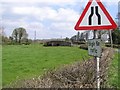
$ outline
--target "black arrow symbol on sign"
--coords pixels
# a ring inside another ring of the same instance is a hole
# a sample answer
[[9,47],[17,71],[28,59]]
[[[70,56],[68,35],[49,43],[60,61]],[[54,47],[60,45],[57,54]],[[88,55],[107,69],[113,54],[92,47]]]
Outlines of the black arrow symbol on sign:
[[92,17],[94,13],[94,7],[91,7],[91,13],[89,17],[89,25],[92,25]]
[[98,25],[101,25],[101,17],[99,13],[98,12],[98,6],[95,7],[96,13],[96,14],[98,17]]
[[[98,25],[101,25],[101,17],[99,13],[98,12],[98,6],[95,6],[95,14],[97,15],[98,19]],[[92,19],[94,12],[94,7],[91,7],[91,13],[89,17],[89,25],[92,25]]]

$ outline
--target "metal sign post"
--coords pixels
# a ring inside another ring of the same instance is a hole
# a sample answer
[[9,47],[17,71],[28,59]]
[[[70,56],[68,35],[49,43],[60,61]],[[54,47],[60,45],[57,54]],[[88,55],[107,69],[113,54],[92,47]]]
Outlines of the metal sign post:
[[[97,61],[97,70],[96,74],[97,80],[97,89],[100,90],[100,71],[99,73],[100,67],[99,68],[100,64],[99,66],[100,60],[100,58],[97,56],[95,56],[95,65]],[[93,39],[96,39],[96,30],[94,30],[94,35]],[[100,51],[99,51],[100,53],[102,52]],[[101,55],[102,54],[98,55],[101,56]]]
[[98,89],[99,90],[100,90],[100,74],[99,70],[100,72],[100,67],[99,62],[100,64],[100,59],[102,51],[101,46],[101,39],[98,39],[96,36],[96,31],[98,30],[94,30],[93,34],[94,32],[94,37],[92,38],[94,39],[88,40],[88,54],[94,56],[95,58],[95,62],[94,60],[96,67],[95,65],[95,69],[96,73],[95,71],[96,77],[97,85],[96,85]]
[[98,90],[100,90],[100,71],[99,73],[100,67],[99,69],[100,58],[98,57],[96,57],[97,61],[97,86]]

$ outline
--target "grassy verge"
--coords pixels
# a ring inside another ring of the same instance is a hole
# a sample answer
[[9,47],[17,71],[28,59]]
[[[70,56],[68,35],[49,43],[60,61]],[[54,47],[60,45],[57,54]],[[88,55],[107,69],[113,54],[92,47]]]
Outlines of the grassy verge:
[[2,46],[0,44],[0,89],[2,89]]
[[120,84],[118,84],[118,79],[119,81],[118,77],[120,74],[118,69],[119,67],[119,59],[120,53],[115,53],[114,58],[112,61],[112,62],[110,66],[108,78],[108,86],[112,88],[118,88]]
[[44,47],[41,45],[10,45],[6,46],[8,45],[4,46],[3,45],[3,49],[2,54],[3,52],[2,61],[3,79],[3,86],[4,86],[11,83],[12,82],[19,79],[28,79],[37,76],[42,75],[45,71],[60,67],[61,67],[65,64],[69,64],[83,59],[84,56],[86,60],[89,57],[86,50],[82,50],[76,47]]

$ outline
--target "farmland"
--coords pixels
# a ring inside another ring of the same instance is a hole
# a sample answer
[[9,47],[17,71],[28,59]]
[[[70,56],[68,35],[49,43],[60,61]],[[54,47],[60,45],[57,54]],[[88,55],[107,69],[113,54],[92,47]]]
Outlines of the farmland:
[[52,69],[62,67],[63,65],[72,63],[76,61],[83,60],[83,56],[85,59],[89,58],[89,57],[86,50],[79,49],[78,47],[43,47],[42,45],[38,45],[39,44],[35,45],[7,45],[3,46],[2,54],[2,66],[3,74],[2,72],[3,80],[3,86],[4,86],[13,82],[20,79],[20,80],[24,79],[28,79],[33,77],[41,75],[45,72]]

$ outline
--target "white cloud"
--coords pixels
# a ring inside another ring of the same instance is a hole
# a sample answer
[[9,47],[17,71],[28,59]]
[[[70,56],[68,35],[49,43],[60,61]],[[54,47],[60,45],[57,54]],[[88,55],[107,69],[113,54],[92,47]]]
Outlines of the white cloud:
[[102,2],[119,2],[119,0],[99,0]]
[[40,7],[42,8],[38,7],[14,7],[13,9],[12,7],[12,12],[19,15],[23,15],[32,16],[38,19],[39,20],[43,21],[44,20],[60,21],[65,21],[74,22],[76,19],[77,18],[79,17],[79,14],[75,11],[72,9],[66,8],[68,9],[62,8],[58,8],[60,9],[56,10],[50,7]]
[[0,18],[3,13],[4,13],[5,9],[3,7],[2,9],[2,4],[0,2]]
[[12,9],[13,13],[18,14],[24,15],[33,14],[31,13],[35,10],[34,9],[33,7],[13,7]]
[[[58,6],[67,5],[75,5],[76,3],[85,2],[85,3],[89,1],[90,0],[1,0],[0,2],[5,3],[18,3],[25,4],[23,3],[32,4],[30,3],[34,4],[37,3],[47,5],[60,5]],[[105,2],[111,4],[115,4],[116,2],[116,4],[120,1],[118,0],[100,0],[101,2]]]
[[[8,36],[10,36],[15,28],[21,27],[25,28],[29,35],[29,38],[33,39],[34,37],[34,31],[38,31],[36,32],[43,34],[41,33],[45,33],[45,29],[47,32],[47,28],[46,30],[44,26],[42,23],[38,22],[28,22],[24,20],[26,19],[21,19],[17,20],[16,21],[14,20],[3,20],[3,27],[5,27],[5,31]],[[40,38],[39,35],[38,38]]]
[[[13,29],[20,26],[25,28],[29,34],[30,38],[34,38],[34,32],[36,29],[37,34],[37,38],[59,38],[60,36],[65,37],[70,37],[76,33],[75,29],[74,31],[74,26],[76,23],[79,17],[79,12],[76,11],[76,7],[75,5],[79,5],[84,7],[88,0],[1,0],[1,1],[3,4],[4,9],[0,8],[0,13],[4,13],[8,19],[3,20],[5,27],[7,27],[10,29],[6,32],[12,32]],[[119,0],[101,0],[104,1],[106,5],[116,5]],[[14,16],[17,16],[18,18],[19,19],[14,19]],[[74,9],[73,7],[72,9],[71,7],[72,5],[74,5]],[[46,25],[46,22],[50,22],[48,23]],[[10,10],[9,11],[9,12],[6,11]],[[10,13],[11,16],[9,16]],[[56,7],[57,5],[57,9]],[[8,18],[7,16],[8,15]]]
[[51,8],[49,7],[40,7],[42,8],[36,7],[13,7],[12,10],[12,12],[19,15],[24,15],[31,16],[41,19],[39,20],[43,20],[45,18],[54,18],[55,17],[57,12]]
[[[19,2],[17,3],[21,2],[34,3],[32,2],[41,3],[53,3],[53,4],[57,3],[61,4],[59,3],[67,3],[80,2],[88,2],[90,0],[84,1],[86,0],[1,0],[1,2]],[[118,2],[120,0],[110,0],[112,1],[108,0],[99,0],[103,2],[105,1],[106,2]]]
[[52,5],[50,4],[54,5],[53,4],[59,5],[66,4],[68,5],[71,4],[71,5],[76,4],[74,3],[78,0],[1,0],[2,3],[26,3],[30,4],[30,3],[34,4],[35,3],[43,4]]
[[[13,20],[4,20],[4,25],[8,27],[12,27],[10,31],[9,30],[9,35],[11,35],[13,29],[18,28],[16,27],[20,27],[20,26],[25,28],[29,34],[29,37],[33,39],[34,37],[34,31],[38,32],[37,33],[37,38],[59,38],[61,36],[66,37],[70,37],[70,36],[75,34],[76,31],[74,29],[74,22],[75,24],[78,17],[79,17],[78,13],[71,9],[67,8],[60,8],[57,10],[50,7],[14,7],[11,9],[13,14],[16,15],[21,15],[21,17],[19,19],[15,20],[11,19]],[[30,20],[29,16],[33,18],[33,17],[37,19],[37,21],[29,22],[28,21]],[[46,26],[46,24],[42,23],[45,21],[50,21],[50,25]]]
[[16,20],[3,20],[3,26],[6,27],[6,26],[11,27],[15,27],[15,28],[19,27],[23,27],[27,29],[27,30],[31,30],[29,29],[33,30],[36,29],[34,30],[38,29],[36,30],[41,29],[45,28],[44,27],[44,25],[40,22],[28,22],[24,20],[26,19],[17,19],[19,20],[14,21]]
[[76,20],[79,16],[79,14],[75,11],[72,9],[66,8],[68,9],[60,8],[58,11],[57,18],[56,16],[55,20],[59,20],[71,22],[77,21]]
[[51,28],[53,28],[54,30],[54,28],[60,31],[64,30],[68,31],[74,29],[74,27],[73,23],[63,22],[59,23],[52,23]]
[[76,35],[76,31],[74,29],[74,25],[73,23],[61,22],[62,23],[56,22],[57,23],[53,22],[52,23],[52,24],[46,27],[47,26],[40,22],[27,22],[23,20],[25,19],[21,20],[20,19],[17,21],[4,20],[5,24],[5,26],[10,27],[8,28],[5,27],[5,33],[6,31],[8,35],[11,35],[13,30],[16,28],[21,27],[25,28],[29,35],[29,38],[34,39],[34,32],[36,31],[37,38],[43,39],[48,38],[60,38],[62,36],[63,38],[68,37],[70,37],[74,35],[75,33]]
[[6,27],[27,27],[28,23],[26,23],[24,19],[20,18],[22,19],[14,20],[10,20],[6,19],[8,20],[4,19],[3,20],[3,26]]

